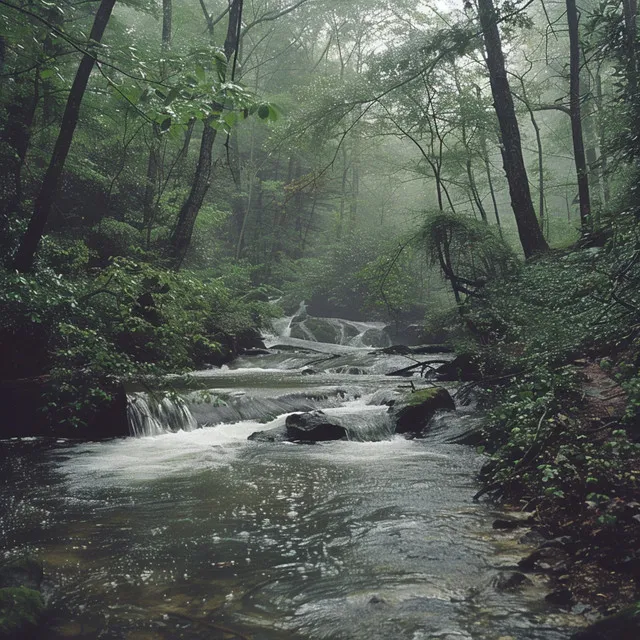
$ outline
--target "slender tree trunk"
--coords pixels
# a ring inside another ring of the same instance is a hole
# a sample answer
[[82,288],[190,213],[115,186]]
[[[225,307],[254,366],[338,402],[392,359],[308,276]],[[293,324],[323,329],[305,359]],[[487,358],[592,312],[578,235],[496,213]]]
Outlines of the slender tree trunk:
[[598,112],[597,126],[598,132],[598,142],[600,149],[600,164],[602,180],[603,196],[603,203],[606,208],[610,200],[609,172],[608,161],[606,150],[606,134],[604,108],[603,104],[602,81],[599,71],[596,75],[596,104]]
[[[214,115],[203,121],[203,131],[200,148],[199,158],[190,192],[181,209],[178,218],[177,223],[171,238],[171,253],[175,268],[179,268],[183,261],[190,243],[196,220],[209,187],[212,164],[212,149],[218,132],[211,125]],[[235,64],[234,55],[238,50],[241,26],[242,0],[229,0],[229,12],[228,25],[224,48],[226,57],[231,67],[231,79],[233,79],[233,72]],[[212,112],[217,113],[222,111],[224,105],[212,104]]]
[[[143,204],[143,226],[146,231],[146,243],[148,249],[150,244],[152,228],[157,214],[157,202],[160,198],[159,193],[159,177],[161,166],[160,143],[160,134],[159,127],[154,123],[150,143],[145,190]],[[167,77],[167,68],[166,57],[170,51],[172,39],[172,0],[163,0],[162,39],[162,47],[161,76],[163,80]]]
[[[53,202],[57,194],[61,177],[78,121],[81,104],[95,61],[92,53],[86,53],[81,60],[68,97],[58,137],[38,195],[35,201],[33,214],[15,257],[14,268],[22,272],[28,271],[32,268],[36,252],[44,232]],[[90,35],[90,42],[96,43],[100,42],[110,18],[116,0],[102,0],[96,14]]]
[[490,80],[495,108],[500,127],[503,146],[503,156],[505,173],[508,181],[512,205],[524,254],[528,258],[548,250],[548,246],[542,233],[534,210],[522,151],[520,133],[507,75],[496,18],[496,14],[492,0],[479,0],[479,16],[484,36]]
[[594,208],[592,204],[592,218],[591,225],[593,230],[597,231],[600,223],[599,216],[602,207],[603,199],[603,194],[601,176],[601,167],[599,161],[598,139],[596,131],[596,126],[594,112],[590,107],[596,106],[595,100],[592,100],[591,96],[595,93],[591,88],[592,78],[588,73],[585,77],[587,85],[586,92],[590,97],[589,102],[586,104],[587,110],[583,112],[583,125],[586,147],[585,151],[588,171],[591,196],[595,199],[596,203]]
[[[487,144],[487,133],[483,122],[479,129],[480,148],[487,178],[490,195],[500,236],[503,237],[499,212],[491,171],[491,167]],[[480,106],[482,103],[482,93],[480,87],[475,84],[476,96]]]
[[638,73],[636,48],[637,34],[637,0],[622,0],[625,29],[625,47],[627,51],[627,91],[630,97],[634,101],[637,99],[638,83]]
[[341,182],[341,190],[339,214],[336,238],[340,240],[342,236],[344,224],[345,213],[347,194],[347,180],[349,167],[348,166],[348,159],[346,147],[343,143],[342,148],[342,152],[343,166]]
[[[257,172],[254,166],[255,152],[255,122],[253,122],[251,129],[251,136],[249,154],[249,171],[247,172],[248,188],[248,194],[245,207],[243,202],[238,198],[241,206],[242,212],[241,224],[236,245],[235,257],[237,261],[241,256],[244,247],[246,230],[249,217],[251,211],[253,196],[254,183],[257,176]],[[241,164],[238,160],[238,166]]]
[[318,191],[314,187],[313,195],[312,204],[308,219],[304,229],[302,240],[301,251],[301,257],[303,257],[306,249],[308,236],[313,222],[317,204],[318,196]]
[[539,185],[539,217],[540,225],[543,235],[548,236],[549,232],[548,223],[545,219],[545,201],[544,178],[544,158],[542,138],[540,128],[528,98],[524,78],[519,77],[522,91],[522,101],[527,109],[535,133],[538,159]]
[[566,0],[568,31],[569,29],[570,53],[570,112],[573,146],[577,177],[580,211],[581,225],[583,233],[588,231],[591,223],[590,219],[591,213],[588,172],[585,153],[581,118],[580,91],[580,51],[578,14],[575,0]]
[[472,199],[472,207],[474,202],[478,210],[481,218],[484,223],[488,224],[488,219],[485,207],[482,202],[473,171],[472,160],[472,152],[467,132],[467,128],[464,115],[460,101],[464,99],[463,92],[459,77],[457,66],[453,64],[453,75],[459,99],[460,121],[461,128],[462,142],[465,149],[466,158],[465,159],[465,167]]
[[[23,184],[22,175],[29,147],[38,104],[40,100],[40,65],[38,64],[34,71],[32,97],[27,101],[22,99],[20,91],[17,91],[18,98],[6,106],[8,118],[3,137],[8,145],[16,152],[13,159],[1,168],[2,182],[5,195],[1,208],[3,214],[15,213],[20,207],[23,199]],[[19,77],[16,81],[16,87],[31,84],[25,79],[21,82]]]

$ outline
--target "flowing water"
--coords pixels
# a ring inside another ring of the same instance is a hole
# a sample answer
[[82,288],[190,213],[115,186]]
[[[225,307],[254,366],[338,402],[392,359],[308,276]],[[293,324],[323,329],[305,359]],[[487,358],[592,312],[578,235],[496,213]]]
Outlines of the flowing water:
[[[411,363],[406,357],[375,354],[361,344],[364,333],[381,327],[359,323],[359,338],[344,330],[345,344],[330,344],[290,337],[291,321],[279,323],[280,334],[269,339],[273,354],[240,359],[230,367],[194,375],[199,391],[185,392],[182,400],[133,393],[129,407],[133,437],[98,443],[38,440],[1,442],[3,492],[0,501],[0,530],[6,559],[30,553],[43,560],[52,621],[43,638],[321,640],[466,640],[564,640],[572,635],[565,619],[542,602],[544,591],[535,586],[520,594],[498,593],[492,585],[499,571],[511,567],[527,550],[515,542],[516,535],[493,534],[491,508],[471,502],[477,488],[473,477],[483,459],[470,449],[447,441],[479,420],[470,409],[436,417],[430,435],[425,440],[407,440],[393,435],[384,404],[410,381],[383,375]],[[310,445],[247,441],[251,433],[280,426],[289,412],[314,409],[339,416],[349,428],[349,440]]]

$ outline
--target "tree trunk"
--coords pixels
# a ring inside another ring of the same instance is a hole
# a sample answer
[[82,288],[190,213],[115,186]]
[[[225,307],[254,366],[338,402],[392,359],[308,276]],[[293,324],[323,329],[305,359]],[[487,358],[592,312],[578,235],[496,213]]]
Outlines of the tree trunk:
[[548,251],[548,246],[539,226],[532,202],[527,175],[522,152],[520,133],[507,75],[500,37],[496,20],[496,15],[492,0],[479,0],[479,16],[484,36],[488,68],[494,104],[500,127],[503,146],[503,157],[505,173],[508,181],[512,205],[518,229],[521,244],[526,258]]
[[[94,56],[87,52],[81,60],[68,97],[60,129],[46,173],[34,205],[34,211],[15,258],[14,268],[22,272],[28,271],[32,268],[36,252],[44,232],[48,217],[59,187],[60,180],[77,125],[81,104],[95,61]],[[109,20],[116,0],[102,0],[96,14],[90,35],[90,42],[100,43]]]
[[598,137],[598,143],[601,151],[600,160],[600,164],[602,180],[603,194],[603,203],[606,208],[610,200],[609,172],[608,161],[606,150],[606,131],[604,107],[602,88],[602,81],[599,71],[596,75],[596,103],[598,115],[597,121]]
[[[152,131],[152,138],[150,143],[143,207],[143,226],[146,231],[147,250],[150,244],[152,228],[157,212],[156,202],[160,197],[157,193],[159,189],[160,157],[160,134],[159,127],[154,123]],[[161,78],[166,80],[167,72],[166,56],[170,52],[172,36],[172,0],[163,0],[162,45]]]
[[584,77],[586,81],[585,94],[591,97],[586,105],[586,111],[583,111],[583,128],[586,146],[585,152],[589,175],[590,193],[596,202],[595,209],[592,205],[592,228],[595,232],[599,226],[599,215],[602,208],[603,200],[603,196],[601,176],[601,167],[599,161],[600,151],[598,147],[598,138],[596,132],[595,111],[588,106],[597,106],[595,101],[592,96],[596,93],[592,88],[592,79],[591,75],[587,73]]
[[[212,149],[218,132],[210,125],[214,115],[204,120],[204,125],[200,148],[199,159],[190,192],[181,209],[178,218],[177,223],[171,238],[171,246],[170,250],[175,268],[179,268],[183,261],[190,242],[197,217],[209,187],[212,163]],[[232,59],[238,48],[240,33],[242,9],[242,0],[229,0],[229,14],[228,25],[224,48],[227,59],[232,66],[231,80],[233,78],[233,68],[235,64]],[[223,105],[213,103],[212,108],[213,113],[222,111]]]
[[[549,227],[548,223],[545,225],[545,201],[544,178],[544,157],[541,131],[534,113],[534,111],[528,98],[524,79],[521,75],[519,78],[522,91],[522,96],[521,100],[527,109],[535,133],[538,159],[539,185],[539,215],[540,227],[544,236],[549,238]],[[545,233],[545,226],[547,228]]]
[[585,154],[582,127],[580,97],[580,49],[578,25],[578,14],[575,0],[566,0],[568,31],[569,29],[570,53],[570,112],[573,146],[577,177],[580,209],[581,226],[583,233],[589,231],[591,211],[588,172]]
[[637,0],[622,0],[625,31],[625,45],[627,56],[627,82],[628,86],[627,90],[628,94],[632,101],[638,100],[636,95],[638,88],[638,74],[636,48],[637,34]]

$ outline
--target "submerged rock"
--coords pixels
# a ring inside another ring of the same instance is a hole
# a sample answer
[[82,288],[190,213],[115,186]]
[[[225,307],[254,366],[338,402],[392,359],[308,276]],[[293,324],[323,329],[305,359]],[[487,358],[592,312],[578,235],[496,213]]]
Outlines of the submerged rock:
[[270,355],[272,353],[268,349],[264,348],[247,348],[249,349],[244,349],[239,352],[239,355],[248,356]]
[[289,415],[286,419],[286,435],[288,440],[295,441],[308,442],[329,441],[333,440],[346,439],[347,435],[346,429],[336,420],[329,417],[321,411],[314,411],[314,412]]
[[568,555],[563,549],[555,547],[543,547],[536,550],[518,562],[518,566],[525,571],[535,571],[537,570],[558,572],[566,569],[566,562]]
[[533,583],[527,576],[520,572],[501,572],[496,576],[492,582],[493,586],[497,591],[504,592],[516,591],[528,586],[532,586]]
[[447,390],[441,387],[434,387],[413,392],[397,402],[388,410],[395,422],[395,433],[420,435],[426,428],[431,419],[438,410],[455,410],[455,403]]
[[255,432],[249,435],[247,439],[250,441],[263,442],[282,442],[287,440],[285,428],[274,428],[276,429],[266,430]]

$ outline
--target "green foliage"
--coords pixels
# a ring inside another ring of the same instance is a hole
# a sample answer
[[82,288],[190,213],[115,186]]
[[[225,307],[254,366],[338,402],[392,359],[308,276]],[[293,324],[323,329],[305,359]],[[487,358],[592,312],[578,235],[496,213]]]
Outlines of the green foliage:
[[513,275],[489,284],[484,291],[484,297],[469,307],[464,316],[486,345],[479,347],[490,370],[496,372],[517,372],[537,366],[552,366],[560,364],[597,344],[601,346],[615,340],[621,328],[613,321],[614,310],[603,307],[602,297],[606,296],[611,282],[608,269],[609,259],[601,250],[585,250],[550,257],[531,263]]
[[416,238],[417,245],[422,247],[431,263],[439,266],[444,277],[451,282],[452,288],[456,291],[473,295],[488,282],[508,274],[516,270],[518,264],[512,249],[486,224],[468,217],[445,212],[428,213]]
[[[72,279],[55,273],[50,267],[38,270],[34,275],[22,275],[5,271],[0,272],[0,333],[3,339],[3,376],[8,378],[48,374],[51,383],[45,406],[51,417],[61,423],[82,426],[112,399],[118,380],[178,372],[219,360],[222,356],[221,341],[265,324],[277,310],[264,302],[239,295],[240,290],[246,295],[250,287],[248,274],[231,273],[228,286],[221,276],[168,271],[124,258],[115,258],[106,268],[85,275],[74,271]],[[56,262],[65,252],[86,257],[86,247],[64,244],[47,251]]]
[[382,240],[371,235],[353,233],[326,248],[321,256],[282,264],[279,274],[285,294],[284,304],[287,309],[295,311],[300,301],[326,300],[327,313],[361,318],[368,317],[394,318],[408,316],[420,317],[423,313],[419,305],[425,296],[425,285],[415,274],[421,270],[420,257],[411,246],[398,246],[397,242]]
[[[492,283],[484,289],[484,297],[465,307],[464,319],[473,330],[477,343],[467,342],[491,380],[480,393],[480,400],[489,408],[484,429],[486,449],[492,454],[482,473],[485,490],[536,508],[542,520],[561,521],[573,534],[598,545],[607,559],[637,545],[637,495],[640,488],[640,447],[637,428],[640,385],[638,371],[640,360],[638,289],[640,274],[635,225],[618,223],[611,231],[611,239],[604,249],[576,250],[527,263],[517,274]],[[599,380],[585,381],[581,368],[567,363],[584,356],[599,358],[601,368],[626,390],[627,413],[621,417],[622,407],[609,419],[601,417],[615,407],[588,389]]]

